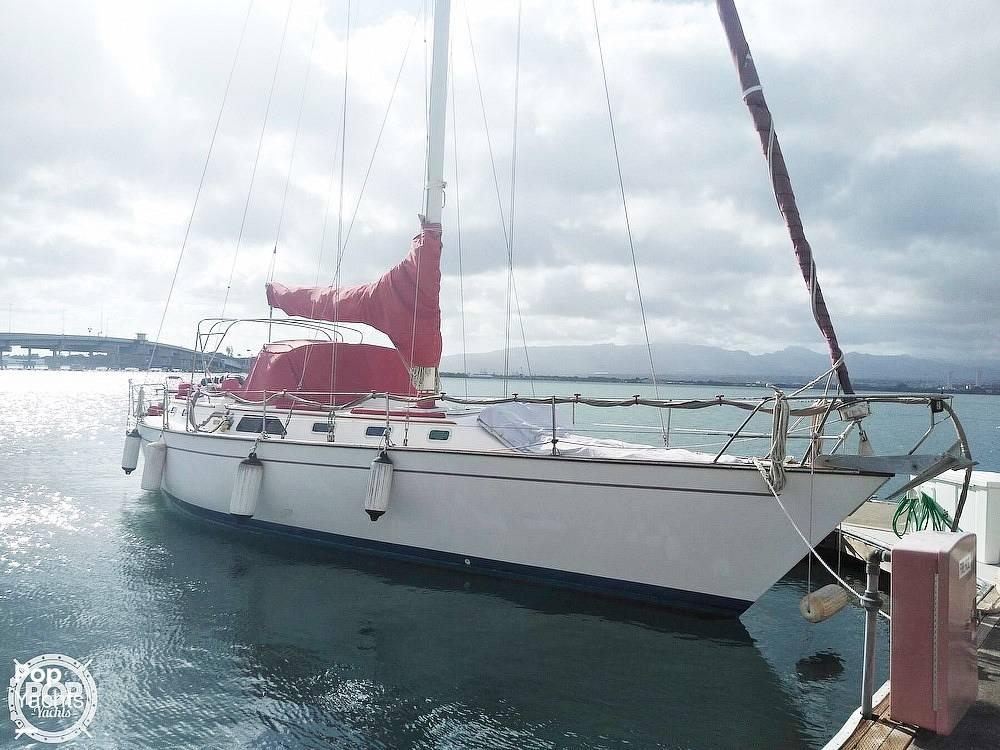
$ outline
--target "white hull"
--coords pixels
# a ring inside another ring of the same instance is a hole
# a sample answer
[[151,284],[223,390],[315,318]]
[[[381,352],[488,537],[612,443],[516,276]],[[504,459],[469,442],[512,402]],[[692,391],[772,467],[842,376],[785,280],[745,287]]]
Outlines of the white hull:
[[[572,588],[715,611],[740,612],[752,604],[807,552],[753,466],[706,464],[671,464],[406,448],[389,449],[395,469],[389,511],[373,524],[363,509],[375,447],[273,439],[259,441],[256,452],[264,465],[263,482],[253,519],[238,522],[228,511],[237,464],[247,457],[254,442],[251,437],[166,430],[163,435],[169,449],[161,488],[194,510],[206,512],[215,519],[263,529],[298,534],[383,555],[508,577],[536,579]],[[781,499],[792,516],[815,545],[887,480],[887,476],[817,470],[812,480],[807,469],[791,469]],[[140,425],[144,441],[157,440],[161,429]]]

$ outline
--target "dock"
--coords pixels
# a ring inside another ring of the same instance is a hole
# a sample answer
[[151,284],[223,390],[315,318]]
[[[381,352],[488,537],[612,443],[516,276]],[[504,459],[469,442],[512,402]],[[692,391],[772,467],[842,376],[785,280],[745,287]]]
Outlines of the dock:
[[[1000,614],[991,614],[984,617],[977,633],[979,648],[979,684],[977,701],[949,736],[942,736],[894,721],[889,718],[891,699],[891,683],[886,683],[877,693],[873,719],[862,719],[858,709],[837,735],[825,746],[824,750],[995,750],[1000,746],[1000,626]],[[980,611],[995,612],[1000,608],[1000,595],[994,590],[980,605]]]
[[[840,526],[843,539],[843,551],[863,562],[871,550],[876,549],[891,550],[899,539],[891,527],[893,514],[896,507],[893,503],[869,502],[865,503]],[[977,576],[981,586],[991,585],[1000,588],[1000,565],[985,563],[977,560]],[[883,569],[890,572],[890,564],[883,562]]]
[[[872,719],[862,719],[860,709],[856,710],[843,727],[823,750],[975,750],[1000,749],[1000,623],[1000,565],[976,561],[979,592],[977,607],[981,617],[977,635],[979,684],[977,701],[949,736],[942,736],[894,721],[890,718],[891,698],[891,682],[886,682],[875,695]],[[892,528],[892,518],[896,508],[895,504],[869,501],[865,503],[843,523],[834,541],[839,541],[841,551],[863,561],[874,549],[891,550],[899,540]],[[882,569],[891,572],[891,563],[883,562]]]

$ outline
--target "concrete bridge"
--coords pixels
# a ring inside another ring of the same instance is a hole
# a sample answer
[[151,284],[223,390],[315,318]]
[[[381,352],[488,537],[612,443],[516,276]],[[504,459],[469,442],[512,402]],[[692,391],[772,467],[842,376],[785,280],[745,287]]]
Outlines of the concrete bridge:
[[[66,365],[76,368],[89,369],[104,367],[111,369],[135,368],[143,370],[148,366],[165,369],[191,370],[193,357],[196,371],[204,371],[207,358],[191,349],[164,343],[156,344],[152,364],[150,358],[155,343],[148,340],[146,334],[140,333],[133,339],[88,335],[77,335],[0,332],[0,369],[8,365],[10,359],[19,359],[26,368],[40,366],[44,359],[46,364],[59,366]],[[213,360],[211,369],[218,372],[245,371],[251,360],[218,354]],[[25,350],[28,355],[21,357],[5,356],[15,347]],[[50,352],[49,358],[39,357],[38,351]]]

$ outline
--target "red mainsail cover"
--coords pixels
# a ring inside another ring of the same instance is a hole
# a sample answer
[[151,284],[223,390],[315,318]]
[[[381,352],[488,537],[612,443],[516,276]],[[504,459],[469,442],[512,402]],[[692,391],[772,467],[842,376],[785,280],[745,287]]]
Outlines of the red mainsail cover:
[[[256,359],[245,385],[239,394],[245,398],[258,400],[281,391],[304,394],[309,399],[320,402],[342,404],[373,391],[404,395],[417,395],[407,370],[396,351],[388,347],[340,342],[312,341],[284,341],[266,344]],[[294,403],[286,398],[271,402],[275,408],[291,408]],[[330,391],[336,392],[336,398],[329,395]]]
[[278,283],[268,283],[266,288],[268,304],[288,314],[318,320],[364,323],[385,332],[409,367],[435,367],[439,366],[442,350],[440,298],[441,273],[440,268],[442,228],[440,224],[423,223],[419,234],[414,236],[408,256],[376,281],[366,284],[347,287],[287,287]]

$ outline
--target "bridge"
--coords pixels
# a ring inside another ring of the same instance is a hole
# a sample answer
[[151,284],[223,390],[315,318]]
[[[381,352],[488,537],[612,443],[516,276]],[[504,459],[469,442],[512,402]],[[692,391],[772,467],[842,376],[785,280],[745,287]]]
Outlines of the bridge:
[[[94,369],[101,366],[110,369],[136,368],[144,371],[148,367],[190,371],[194,362],[194,371],[204,371],[209,358],[191,349],[169,344],[151,342],[144,333],[138,333],[134,339],[89,335],[79,335],[0,332],[0,370],[18,360],[24,368],[34,368],[44,364],[50,366],[69,366],[74,369]],[[211,370],[218,372],[244,372],[250,363],[250,359],[218,354],[212,359]],[[9,355],[15,347],[27,351],[26,356]],[[48,351],[50,356],[44,358],[38,355],[37,351]]]

